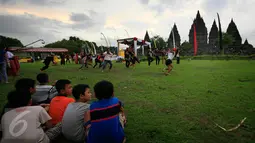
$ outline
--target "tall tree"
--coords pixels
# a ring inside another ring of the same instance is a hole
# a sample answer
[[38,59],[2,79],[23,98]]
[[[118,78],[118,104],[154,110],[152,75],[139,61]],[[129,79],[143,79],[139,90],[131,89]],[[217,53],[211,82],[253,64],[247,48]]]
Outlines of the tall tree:
[[[74,53],[78,53],[85,50],[86,53],[94,53],[94,48],[91,43],[92,42],[82,40],[79,38],[74,36],[70,36],[69,39],[69,40],[64,39],[60,41],[58,41],[45,45],[45,47],[56,48],[64,48],[69,49],[67,50],[71,53],[76,52]],[[97,47],[95,43],[93,44]]]
[[[232,37],[233,36],[225,32],[222,32],[222,36],[223,34],[222,39],[222,44],[223,48],[222,49],[221,54],[230,53],[232,53],[234,49],[228,46],[231,45],[234,43],[234,38]],[[228,52],[226,52],[227,49]]]
[[154,50],[155,48],[162,49],[166,48],[166,43],[164,39],[162,37],[158,36],[153,36],[155,37],[151,38],[151,42],[152,40],[151,45]]
[[181,45],[180,47],[180,51],[181,55],[192,55],[193,51],[193,48],[192,43],[191,45],[188,41],[184,41]]

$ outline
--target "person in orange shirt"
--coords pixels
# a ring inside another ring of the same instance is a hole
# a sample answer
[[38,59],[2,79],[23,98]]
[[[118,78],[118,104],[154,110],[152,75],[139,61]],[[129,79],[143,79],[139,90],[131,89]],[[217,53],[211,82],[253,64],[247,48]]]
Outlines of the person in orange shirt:
[[73,98],[67,97],[72,95],[72,88],[71,81],[63,79],[57,81],[55,86],[57,91],[58,91],[58,95],[51,100],[49,108],[49,114],[51,117],[52,118],[51,122],[54,126],[55,125],[62,121],[63,116],[66,109],[69,103],[75,102],[75,100]]

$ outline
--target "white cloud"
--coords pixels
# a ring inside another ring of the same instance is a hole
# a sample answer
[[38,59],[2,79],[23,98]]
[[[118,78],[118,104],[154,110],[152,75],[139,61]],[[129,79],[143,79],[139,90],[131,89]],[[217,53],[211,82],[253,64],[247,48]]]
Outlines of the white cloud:
[[[1,17],[9,20],[4,22],[0,20],[1,27],[0,32],[9,36],[19,37],[25,44],[28,41],[33,41],[38,35],[42,36],[46,39],[51,39],[48,41],[60,40],[69,36],[78,36],[84,39],[92,41],[97,41],[99,45],[105,43],[101,38],[101,32],[111,39],[111,43],[115,43],[115,39],[127,37],[126,30],[128,31],[129,35],[143,38],[146,30],[152,31],[153,35],[160,35],[166,38],[169,36],[170,30],[174,23],[174,21],[177,25],[182,41],[188,40],[189,29],[191,28],[192,20],[196,16],[197,10],[200,10],[201,15],[204,19],[209,33],[213,20],[217,18],[215,13],[219,12],[221,19],[223,31],[226,31],[228,25],[232,17],[233,18],[244,41],[247,38],[249,42],[255,45],[255,21],[252,17],[255,12],[254,6],[255,2],[254,0],[120,0],[113,0],[109,1],[105,0],[74,0],[70,1],[62,0],[57,0],[58,4],[48,5],[55,1],[49,0],[26,0],[22,1],[12,0],[0,0],[0,8],[5,8],[1,13]],[[14,15],[21,11],[20,9],[30,14],[18,13],[26,18]],[[17,24],[12,28],[3,28],[16,24],[10,21],[16,21]],[[52,16],[48,14],[52,12]],[[13,13],[10,13],[11,9]]]

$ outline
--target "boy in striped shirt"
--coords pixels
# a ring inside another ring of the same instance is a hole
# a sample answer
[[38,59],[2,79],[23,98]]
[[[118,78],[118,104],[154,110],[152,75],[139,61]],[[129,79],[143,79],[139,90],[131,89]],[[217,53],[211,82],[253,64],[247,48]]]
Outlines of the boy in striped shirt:
[[99,100],[91,104],[90,108],[90,112],[91,124],[88,135],[88,143],[101,143],[105,142],[114,143],[121,143],[125,142],[124,125],[126,121],[124,113],[122,104],[119,100],[118,98],[114,97],[114,88],[112,83],[107,81],[102,81],[97,83],[94,87],[95,96]]

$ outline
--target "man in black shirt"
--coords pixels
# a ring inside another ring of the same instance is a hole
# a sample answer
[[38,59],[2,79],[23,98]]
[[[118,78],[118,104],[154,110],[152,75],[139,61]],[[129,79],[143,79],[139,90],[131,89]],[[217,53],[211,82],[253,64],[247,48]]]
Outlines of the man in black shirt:
[[50,62],[53,62],[53,56],[49,55],[50,56],[47,56],[43,63],[46,65],[42,68],[39,70],[43,71],[47,69],[48,69]]

